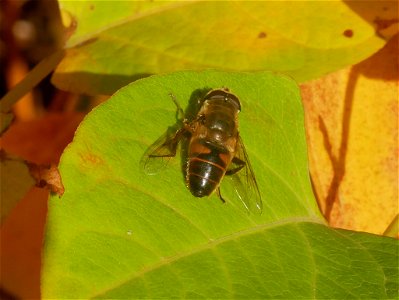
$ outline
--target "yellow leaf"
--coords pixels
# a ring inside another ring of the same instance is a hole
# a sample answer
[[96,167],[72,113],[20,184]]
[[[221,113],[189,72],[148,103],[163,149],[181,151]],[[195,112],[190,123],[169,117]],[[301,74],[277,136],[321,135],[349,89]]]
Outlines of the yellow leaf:
[[306,114],[307,132],[311,174],[315,191],[322,211],[332,226],[349,229],[382,234],[394,218],[398,212],[398,63],[397,50],[398,36],[394,36],[383,49],[368,59],[356,65],[302,85],[302,93]]

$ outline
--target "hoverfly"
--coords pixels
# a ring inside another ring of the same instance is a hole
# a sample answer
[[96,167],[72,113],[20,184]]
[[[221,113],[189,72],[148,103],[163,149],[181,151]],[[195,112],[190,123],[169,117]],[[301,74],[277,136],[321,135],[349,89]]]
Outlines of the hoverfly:
[[235,191],[247,210],[262,213],[262,201],[256,180],[245,149],[238,130],[238,114],[241,110],[240,100],[226,88],[211,89],[202,100],[198,101],[199,110],[195,118],[191,121],[186,118],[183,111],[172,94],[171,97],[177,107],[178,112],[182,117],[182,125],[171,133],[166,133],[153,144],[146,152],[141,161],[142,167],[147,174],[155,174],[165,167],[171,158],[175,156],[179,142],[184,138],[188,139],[187,159],[185,172],[186,185],[195,197],[210,196],[215,190],[220,198],[225,203],[220,190],[220,183],[225,175],[232,177]]

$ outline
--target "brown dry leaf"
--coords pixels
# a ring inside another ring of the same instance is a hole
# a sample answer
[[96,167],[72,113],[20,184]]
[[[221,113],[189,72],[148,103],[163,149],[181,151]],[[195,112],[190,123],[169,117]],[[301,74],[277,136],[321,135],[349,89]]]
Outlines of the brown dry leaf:
[[33,163],[40,164],[57,164],[62,153],[65,147],[72,139],[75,131],[78,125],[85,116],[81,113],[75,113],[59,114],[53,113],[47,115],[39,120],[23,122],[16,122],[12,124],[7,132],[1,137],[1,147],[7,152],[13,154]]
[[43,187],[60,196],[64,193],[64,189],[58,169],[55,165],[39,165],[27,162],[20,158],[8,155],[2,150],[0,150],[0,182],[1,190],[0,194],[1,204],[0,210],[1,214],[0,222],[4,222],[3,221],[14,207],[35,184],[38,187]]
[[322,211],[332,226],[361,231],[382,234],[394,218],[398,212],[398,55],[398,36],[395,36],[383,49],[365,61],[356,65],[302,85],[302,93],[305,109],[311,175],[315,191]]
[[57,194],[61,197],[64,192],[64,188],[58,168],[54,165],[40,165],[28,163],[29,170],[31,175],[36,181],[36,187],[45,187],[53,193]]
[[1,246],[0,273],[1,281],[1,288],[11,296],[20,299],[40,299],[40,281],[41,253],[43,242],[44,227],[46,218],[47,207],[48,191],[44,189],[32,188],[16,206],[0,228]]
[[[1,247],[0,251],[1,289],[13,297],[25,299],[40,299],[40,276],[41,256],[44,228],[47,209],[48,191],[44,189],[32,188],[23,199],[19,201],[3,223],[0,230],[1,236]],[[38,164],[57,164],[63,150],[72,139],[76,128],[83,118],[83,114],[72,113],[68,114],[50,114],[39,120],[26,122],[14,122],[1,139],[1,147],[8,152]]]

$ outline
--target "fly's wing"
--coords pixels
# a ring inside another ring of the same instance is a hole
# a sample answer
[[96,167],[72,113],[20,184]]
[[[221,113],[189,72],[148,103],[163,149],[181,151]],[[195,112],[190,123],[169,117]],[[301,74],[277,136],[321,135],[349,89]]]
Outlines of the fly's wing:
[[259,190],[254,173],[252,168],[246,151],[242,141],[239,136],[237,143],[237,150],[235,156],[232,161],[225,175],[231,175],[233,182],[235,191],[247,210],[254,213],[261,214],[263,206]]
[[171,134],[169,130],[164,134],[146,150],[140,161],[141,168],[146,174],[150,175],[154,175],[158,173],[164,169],[167,165],[172,157],[174,157],[176,154],[178,144],[185,133],[185,129],[182,128]]

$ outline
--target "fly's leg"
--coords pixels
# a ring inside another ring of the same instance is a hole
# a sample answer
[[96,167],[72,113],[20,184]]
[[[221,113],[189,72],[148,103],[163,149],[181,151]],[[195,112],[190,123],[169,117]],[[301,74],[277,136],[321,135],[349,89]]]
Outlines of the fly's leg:
[[170,93],[169,94],[176,106],[177,107],[176,118],[182,121],[183,125],[183,126],[188,132],[193,133],[198,123],[204,124],[205,122],[205,116],[202,114],[198,116],[193,120],[189,121],[186,117],[183,110],[179,104],[174,94]]
[[176,117],[177,119],[181,120],[183,124],[183,129],[184,127],[185,131],[192,133],[194,130],[197,120],[191,121],[191,122],[186,118],[183,110],[179,104],[174,94],[170,93],[169,92],[169,96],[173,99],[172,100],[175,104],[177,108]]
[[230,176],[228,175],[233,175],[239,171],[244,167],[246,166],[246,163],[240,159],[236,157],[234,157],[232,161],[237,167],[233,168],[234,169],[227,170],[225,175]]
[[173,99],[172,100],[176,106],[177,108],[177,117],[182,120],[183,120],[184,124],[186,122],[185,117],[184,111],[183,110],[180,106],[174,94],[170,93],[169,92],[169,96]]
[[223,203],[227,203],[226,202],[223,197],[222,197],[220,188],[218,187],[216,191],[220,199]]

